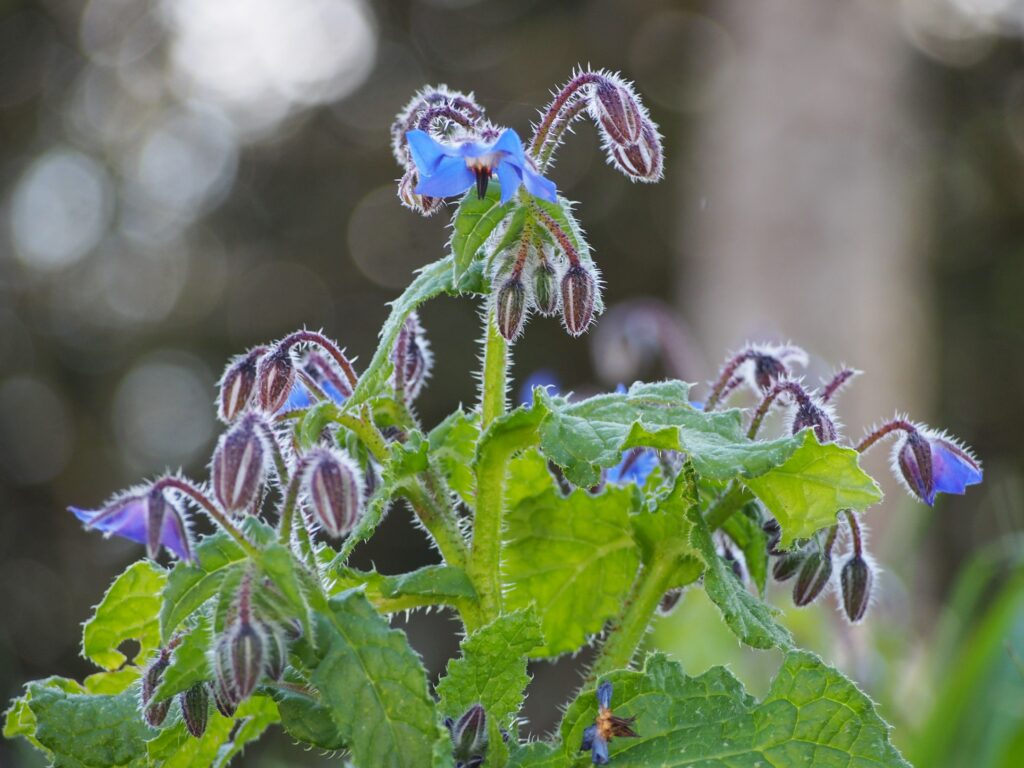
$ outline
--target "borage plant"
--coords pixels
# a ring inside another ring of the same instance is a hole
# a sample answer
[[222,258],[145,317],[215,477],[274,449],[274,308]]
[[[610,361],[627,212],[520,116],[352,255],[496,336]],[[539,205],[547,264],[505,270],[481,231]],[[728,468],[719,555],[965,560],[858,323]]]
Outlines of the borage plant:
[[[794,377],[805,356],[794,347],[751,346],[729,359],[701,407],[683,382],[664,381],[579,400],[536,388],[529,405],[508,409],[510,349],[531,313],[559,316],[570,335],[582,334],[601,310],[601,282],[571,205],[546,176],[557,148],[577,118],[594,121],[610,164],[634,180],[654,183],[663,173],[659,132],[629,84],[611,73],[585,71],[559,90],[525,146],[514,130],[494,126],[471,96],[442,87],[423,89],[397,118],[392,134],[402,203],[427,216],[458,195],[449,255],[423,269],[394,305],[375,356],[360,374],[335,342],[320,333],[301,330],[232,360],[220,382],[219,417],[228,425],[213,454],[209,483],[169,474],[120,494],[96,510],[71,509],[88,528],[144,543],[147,555],[118,576],[84,627],[83,654],[102,670],[80,682],[57,677],[33,682],[7,712],[4,735],[25,737],[57,766],[224,765],[274,723],[299,743],[347,754],[360,768],[438,766],[700,765],[904,765],[872,703],[856,686],[812,654],[798,650],[763,597],[768,576],[793,580],[797,606],[833,592],[851,622],[864,618],[875,585],[861,515],[882,496],[858,462],[858,453],[893,435],[895,469],[912,493],[931,505],[937,493],[959,493],[982,478],[978,462],[953,439],[901,418],[886,422],[853,447],[842,438],[829,403],[854,371],[845,370],[814,392]],[[661,652],[635,658],[652,616],[675,605],[684,588],[703,588],[742,643],[785,651],[784,662],[764,700],[756,700],[721,666],[693,678]],[[480,403],[427,429],[415,415],[414,402],[430,373],[431,355],[415,309],[441,293],[479,296],[484,318]],[[594,642],[599,646],[581,688],[567,702],[558,732],[548,740],[525,742],[516,726],[529,679],[526,662],[574,653]],[[351,551],[373,534],[392,501],[404,499],[440,555],[440,563],[397,576],[348,566]],[[432,690],[420,658],[387,615],[436,605],[450,607],[465,629],[460,652]],[[741,386],[762,398],[754,413],[718,409]],[[763,437],[762,420],[775,407],[790,416],[783,436]],[[211,520],[213,531],[198,537],[191,522],[197,514]],[[121,652],[129,639],[139,646],[132,660]],[[159,565],[162,550],[177,561]]]

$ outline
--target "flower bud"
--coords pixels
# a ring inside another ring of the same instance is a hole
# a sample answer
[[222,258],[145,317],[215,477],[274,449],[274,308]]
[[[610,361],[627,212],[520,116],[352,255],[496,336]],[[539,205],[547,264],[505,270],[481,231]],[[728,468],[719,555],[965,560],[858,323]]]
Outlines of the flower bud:
[[663,155],[660,140],[654,125],[645,120],[640,141],[627,145],[611,144],[607,147],[610,160],[622,172],[635,181],[650,183],[659,181],[662,175],[663,165]]
[[232,718],[236,712],[238,703],[228,689],[225,681],[219,675],[217,679],[209,684],[212,692],[214,703],[219,713],[225,717]]
[[219,383],[218,406],[218,418],[227,423],[231,421],[248,406],[251,400],[256,381],[259,358],[266,352],[266,347],[260,346],[254,348],[245,354],[237,357],[226,368]]
[[856,623],[862,620],[870,603],[871,592],[873,580],[873,573],[869,564],[861,555],[853,554],[843,565],[840,575],[841,594],[844,611],[851,622]]
[[425,217],[429,217],[438,212],[443,206],[443,198],[432,197],[416,194],[414,191],[419,182],[419,176],[415,167],[409,167],[399,182],[398,191],[398,196],[402,204]]
[[828,585],[832,574],[832,561],[831,554],[813,551],[806,558],[798,573],[793,592],[793,600],[796,605],[802,607],[808,605],[816,599]]
[[254,412],[237,421],[219,440],[212,461],[212,480],[214,493],[224,509],[231,513],[241,513],[255,501],[267,474],[268,451],[265,430],[270,427]]
[[164,650],[145,671],[142,679],[141,696],[144,718],[149,725],[155,728],[159,727],[165,720],[171,704],[171,699],[166,699],[156,702],[152,702],[153,695],[158,688],[164,671],[169,665],[169,656]]
[[804,562],[806,555],[804,552],[797,550],[783,554],[774,561],[772,573],[774,579],[779,582],[784,582],[793,577],[800,569]]
[[526,290],[519,272],[515,272],[503,282],[496,296],[496,319],[498,330],[505,339],[513,341],[519,336],[525,323],[527,304]]
[[593,315],[597,286],[593,275],[583,264],[578,263],[571,266],[562,279],[561,285],[563,322],[568,333],[573,336],[578,336],[585,332],[590,325]]
[[775,518],[768,518],[762,525],[762,529],[766,536],[766,547],[769,554],[778,556],[784,554],[784,550],[778,549],[782,534],[781,526]]
[[405,320],[396,340],[391,355],[393,367],[392,383],[395,389],[403,392],[408,403],[414,400],[418,395],[431,372],[433,359],[430,347],[415,311]]
[[364,484],[361,471],[349,456],[338,449],[319,448],[307,454],[303,478],[303,489],[309,499],[314,519],[330,538],[337,539],[343,537],[352,529],[362,513]]
[[909,489],[922,499],[931,504],[935,495],[934,490],[935,486],[931,444],[920,432],[909,432],[897,455],[897,462],[903,477]]
[[187,730],[194,738],[201,738],[207,727],[209,707],[209,695],[205,681],[194,685],[179,695],[182,714]]
[[152,487],[146,496],[146,539],[147,555],[154,560],[158,557],[162,543],[164,531],[164,523],[168,513],[176,514],[172,511],[162,489]]
[[456,765],[480,765],[486,755],[488,744],[488,733],[486,712],[481,704],[474,704],[455,722],[449,726],[454,747],[454,754]]
[[540,314],[547,317],[553,316],[557,312],[559,300],[556,271],[547,260],[543,260],[535,269],[533,273],[533,295],[534,305]]
[[261,358],[258,365],[256,382],[257,392],[257,401],[261,409],[271,413],[278,411],[286,402],[292,390],[296,377],[296,371],[288,347],[276,347]]
[[818,442],[823,444],[836,441],[837,432],[833,422],[824,409],[807,400],[798,405],[792,426],[792,433],[796,434],[801,430],[808,427],[812,428],[817,436]]
[[788,376],[789,372],[784,362],[774,355],[760,353],[754,356],[753,375],[756,385],[763,391],[769,390],[774,383]]
[[596,86],[591,105],[592,114],[603,130],[608,140],[619,145],[627,145],[636,143],[641,139],[643,122],[643,116],[634,96],[626,84],[607,79],[602,81]]
[[227,653],[230,664],[230,671],[235,693],[240,701],[252,694],[263,675],[266,652],[266,637],[256,623],[242,618],[228,637]]
[[278,628],[268,627],[267,636],[267,650],[266,673],[267,677],[275,681],[282,679],[288,659],[288,648],[284,632]]

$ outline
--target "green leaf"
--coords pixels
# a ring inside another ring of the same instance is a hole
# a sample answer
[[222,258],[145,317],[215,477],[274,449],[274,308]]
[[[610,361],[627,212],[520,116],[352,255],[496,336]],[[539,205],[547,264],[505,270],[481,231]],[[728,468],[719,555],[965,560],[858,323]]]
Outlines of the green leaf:
[[331,710],[320,702],[319,698],[288,690],[278,689],[275,694],[282,725],[289,735],[299,741],[329,751],[341,750],[346,746],[347,740],[332,716]]
[[170,573],[163,594],[163,603],[160,613],[161,638],[164,644],[168,641],[181,623],[218,592],[227,571],[246,557],[240,546],[226,533],[219,532],[203,538],[195,549],[198,564],[192,564],[181,561],[177,562]]
[[106,671],[93,674],[85,678],[83,682],[85,691],[91,694],[102,694],[113,695],[121,693],[141,678],[142,668],[135,666],[125,666],[115,671]]
[[456,492],[464,503],[472,509],[475,504],[475,477],[473,471],[473,462],[480,433],[478,413],[467,414],[461,408],[449,416],[432,430],[428,437],[430,453],[437,462],[451,489]]
[[404,633],[390,628],[386,620],[374,610],[364,595],[356,590],[331,599],[328,612],[317,616],[317,627],[322,657],[311,673],[311,682],[319,692],[321,702],[328,710],[359,768],[397,768],[423,764],[423,755],[432,754],[437,741],[450,739],[439,723],[433,699],[428,692],[426,673],[419,658],[409,646]]
[[141,560],[131,565],[114,581],[95,610],[94,616],[84,625],[83,640],[83,654],[105,670],[118,669],[128,658],[117,649],[125,640],[136,640],[140,646],[136,658],[143,660],[159,646],[160,638],[158,616],[160,609],[160,594],[167,580],[166,572],[149,560]]
[[811,429],[807,429],[797,436],[801,441],[799,448],[781,465],[759,476],[745,478],[741,481],[760,499],[779,522],[783,532],[781,546],[787,549],[794,539],[809,537],[822,528],[834,523],[838,511],[847,508],[863,510],[881,500],[882,494],[876,482],[860,468],[858,461],[859,455],[855,450],[832,443],[821,445]]
[[569,764],[564,755],[556,746],[547,742],[535,741],[514,751],[508,764],[508,768],[562,768]]
[[391,312],[382,329],[378,347],[366,370],[362,374],[353,394],[344,404],[346,409],[365,402],[385,390],[392,371],[391,353],[396,339],[407,317],[424,302],[441,294],[456,294],[482,291],[482,261],[476,261],[460,278],[456,279],[453,266],[454,260],[451,255],[423,268],[402,295],[391,304]]
[[146,740],[155,734],[144,722],[139,712],[137,691],[134,687],[116,695],[93,695],[69,692],[53,686],[48,680],[27,685],[26,701],[36,724],[34,738],[47,752],[55,768],[103,768],[146,765]]
[[367,596],[373,603],[384,602],[385,606],[379,606],[383,611],[392,612],[428,605],[454,605],[461,600],[476,599],[476,592],[467,574],[460,568],[443,565],[428,565],[411,572],[392,576],[380,574],[375,571],[366,572],[344,567],[335,568],[332,572],[334,580],[331,592],[335,594],[354,587],[364,587]]
[[[629,514],[639,504],[635,488],[608,487],[597,497],[579,489],[567,497],[560,496],[548,475],[547,486],[538,494],[519,499],[506,515],[507,525],[503,559],[504,577],[510,588],[505,604],[511,610],[536,605],[546,643],[533,651],[532,656],[552,656],[576,650],[603,627],[605,621],[618,612],[634,578],[639,562],[638,551],[630,532]],[[544,459],[533,450],[510,462],[510,487],[520,492],[536,481],[542,469],[547,474]]]
[[755,505],[747,505],[747,507],[731,515],[722,525],[722,529],[743,553],[747,571],[758,590],[759,594],[763,596],[766,587],[768,563],[767,536],[757,519],[747,514],[747,509]]
[[453,217],[452,224],[451,250],[453,261],[453,279],[457,284],[470,266],[478,252],[498,225],[512,210],[515,202],[500,205],[500,184],[491,183],[483,199],[478,198],[475,188],[468,191],[461,200]]
[[699,474],[715,479],[760,475],[788,460],[801,441],[791,437],[773,441],[755,442],[748,439],[743,430],[741,413],[734,410],[707,414],[692,407],[688,399],[689,385],[675,380],[650,384],[636,383],[625,393],[606,394],[571,403],[561,398],[553,398],[543,390],[536,390],[535,395],[550,411],[540,426],[540,450],[562,468],[571,482],[581,487],[591,487],[599,481],[601,468],[609,468],[619,463],[623,450],[639,446],[685,451]]
[[777,647],[788,648],[792,646],[792,639],[788,631],[774,619],[774,609],[748,591],[735,575],[730,565],[726,564],[717,553],[711,534],[698,508],[694,505],[687,514],[692,524],[691,543],[705,561],[704,588],[708,596],[720,610],[726,623],[743,642],[753,647],[765,649]]
[[[910,768],[889,741],[889,728],[878,715],[872,702],[851,682],[811,653],[789,652],[765,699],[758,703],[726,669],[718,666],[697,677],[686,677],[679,665],[660,653],[649,656],[643,671],[618,671],[605,677],[614,687],[612,703],[616,716],[637,718],[634,727],[640,738],[620,738],[610,742],[611,764],[617,768],[645,767],[654,765],[681,768],[688,766],[813,766],[817,768],[849,768],[853,766],[881,766],[887,768]],[[578,751],[584,729],[593,723],[598,710],[593,688],[584,691],[568,710],[561,727],[565,766],[584,763]],[[551,763],[530,762],[519,765],[539,766]]]
[[160,684],[153,695],[153,701],[161,701],[188,689],[198,682],[211,679],[208,658],[212,643],[211,621],[208,616],[199,615],[195,626],[182,639],[180,643],[172,652],[169,665],[163,671]]

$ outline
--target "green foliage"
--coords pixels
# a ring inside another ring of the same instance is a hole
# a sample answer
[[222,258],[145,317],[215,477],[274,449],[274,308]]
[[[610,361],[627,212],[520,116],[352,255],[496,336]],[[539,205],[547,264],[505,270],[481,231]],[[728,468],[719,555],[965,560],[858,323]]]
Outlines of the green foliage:
[[[679,665],[661,654],[650,655],[643,671],[618,671],[605,677],[614,687],[613,711],[621,717],[637,717],[634,727],[640,738],[612,740],[610,750],[614,767],[668,765],[675,767],[725,765],[814,766],[818,768],[846,768],[855,764],[905,768],[909,766],[889,741],[887,725],[880,719],[872,702],[843,676],[809,652],[788,653],[766,697],[758,703],[726,669],[718,666],[697,677],[686,677]],[[597,710],[594,688],[586,689],[568,709],[560,729],[564,756],[559,763],[542,754],[533,760],[513,763],[522,767],[583,765],[577,751],[585,728],[594,722]]]
[[469,268],[475,257],[495,229],[512,209],[514,203],[500,204],[500,183],[491,183],[483,199],[478,198],[475,190],[468,191],[461,200],[455,214],[451,242],[453,274],[453,283],[458,284]]
[[86,657],[105,669],[114,671],[128,659],[117,649],[125,640],[136,640],[139,644],[138,659],[143,660],[159,645],[159,626],[156,617],[160,607],[160,593],[167,579],[165,571],[149,561],[139,561],[128,567],[113,583],[95,610],[94,616],[84,625],[83,652]]
[[223,717],[213,708],[206,729],[201,739],[190,737],[182,721],[166,728],[146,744],[147,754],[150,764],[170,768],[191,768],[195,766],[209,766],[213,768],[223,768],[251,742],[257,739],[271,725],[279,721],[277,707],[273,700],[265,696],[254,696],[241,704],[232,719]]
[[333,572],[335,577],[332,591],[336,593],[349,589],[362,586],[370,600],[383,611],[392,612],[425,605],[457,605],[460,601],[476,599],[476,592],[466,572],[456,566],[431,565],[407,573],[392,576],[380,574],[375,571],[364,572],[344,567],[336,567]]
[[[548,486],[538,494],[519,498],[507,512],[507,538],[503,550],[504,573],[510,588],[506,602],[510,611],[534,605],[540,616],[545,642],[533,651],[532,656],[553,656],[576,650],[620,609],[639,564],[639,554],[630,532],[629,515],[639,505],[635,489],[610,487],[596,497],[578,489],[565,498],[552,486],[549,479]],[[517,476],[536,477],[544,466],[544,459],[533,451],[512,463],[510,486],[522,492],[527,482],[516,480]]]
[[212,643],[212,631],[210,618],[203,614],[198,614],[195,626],[191,628],[172,652],[169,665],[163,671],[160,684],[153,695],[153,701],[161,701],[186,690],[196,683],[211,679],[208,658]]
[[180,560],[171,570],[164,589],[162,605],[159,610],[161,639],[165,644],[184,620],[218,592],[228,570],[242,561],[246,557],[240,546],[225,533],[216,533],[203,539],[194,550],[198,563],[194,565]]
[[430,432],[428,437],[430,452],[439,465],[450,487],[468,507],[472,508],[475,503],[475,480],[472,465],[480,433],[479,426],[479,417],[475,414],[468,414],[460,408],[449,416]]

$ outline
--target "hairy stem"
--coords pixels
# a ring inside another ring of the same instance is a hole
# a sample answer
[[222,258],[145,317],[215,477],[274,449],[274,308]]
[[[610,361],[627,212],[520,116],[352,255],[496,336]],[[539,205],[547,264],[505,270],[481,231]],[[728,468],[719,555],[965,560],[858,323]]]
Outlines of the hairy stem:
[[509,363],[507,342],[498,329],[493,307],[487,314],[485,336],[484,366],[482,379],[481,432],[496,418],[504,414],[506,409],[507,376]]
[[425,472],[418,480],[402,487],[400,493],[409,502],[418,518],[434,540],[445,562],[458,567],[465,567],[468,555],[465,539],[450,508],[433,485],[433,479]]
[[733,481],[727,488],[723,495],[710,505],[706,513],[705,517],[709,530],[713,531],[719,528],[736,512],[754,498],[751,492],[740,483]]
[[884,437],[895,431],[903,431],[911,435],[919,430],[911,423],[903,419],[895,419],[885,423],[863,438],[856,448],[859,453],[863,453]]
[[254,558],[258,557],[259,551],[245,537],[242,533],[205,493],[198,487],[191,482],[179,477],[169,476],[161,479],[154,484],[154,488],[171,488],[180,492],[196,503],[224,530],[236,541],[249,557]]

